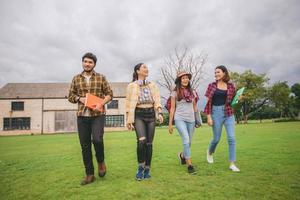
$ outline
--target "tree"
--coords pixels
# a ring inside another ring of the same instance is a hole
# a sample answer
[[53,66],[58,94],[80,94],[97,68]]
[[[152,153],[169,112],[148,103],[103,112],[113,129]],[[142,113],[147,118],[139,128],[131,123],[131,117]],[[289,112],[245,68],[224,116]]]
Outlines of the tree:
[[290,98],[291,90],[288,85],[286,81],[282,82],[278,81],[280,82],[276,82],[271,88],[269,92],[269,95],[270,99],[274,104],[276,108],[278,108],[281,114],[280,115],[281,118],[284,116],[282,115],[289,116],[293,115],[290,108],[291,108],[293,100],[294,99]]
[[264,105],[261,108],[254,112],[249,115],[249,119],[254,119],[262,121],[262,119],[269,119],[276,118],[280,117],[280,113],[276,107],[272,105],[272,106],[268,104]]
[[295,96],[295,108],[297,109],[298,113],[298,118],[300,118],[300,85],[299,83],[295,83],[291,88],[291,90]]
[[234,107],[234,113],[236,120],[238,124],[242,121],[243,114],[242,109],[242,105],[240,102],[238,105],[237,103]]
[[[267,90],[266,85],[269,80],[270,79],[266,77],[266,74],[258,74],[258,75],[254,73],[250,70],[246,70],[244,73],[240,74],[236,72],[232,72],[230,75],[232,80],[235,84],[237,88],[245,87],[245,92],[243,96],[244,96],[242,103],[242,112],[244,119],[244,123],[247,123],[248,117],[250,113],[254,112],[267,103],[268,99]],[[238,112],[240,108],[241,107],[237,106],[233,109]]]
[[200,53],[198,54],[194,52],[187,48],[185,48],[181,51],[176,48],[175,47],[174,53],[173,55],[169,55],[169,57],[165,59],[164,65],[160,68],[161,76],[159,80],[158,79],[158,84],[165,89],[171,93],[171,92],[174,88],[174,82],[176,78],[178,72],[183,71],[185,71],[190,73],[194,76],[193,77],[191,81],[191,84],[194,89],[197,89],[204,78],[204,66],[206,62],[207,58],[207,54]]

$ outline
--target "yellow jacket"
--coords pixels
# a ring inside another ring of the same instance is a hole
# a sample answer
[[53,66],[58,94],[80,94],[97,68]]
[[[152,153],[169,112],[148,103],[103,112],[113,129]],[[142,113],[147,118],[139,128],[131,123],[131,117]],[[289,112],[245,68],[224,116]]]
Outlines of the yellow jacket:
[[[126,108],[125,108],[127,116],[127,123],[134,123],[135,114],[135,110],[140,94],[140,86],[135,82],[130,82],[132,83],[128,84],[126,92]],[[161,104],[160,97],[160,93],[158,88],[155,83],[151,82],[150,81],[149,86],[153,100],[154,100],[154,108],[156,112],[157,110],[157,109],[162,107]]]

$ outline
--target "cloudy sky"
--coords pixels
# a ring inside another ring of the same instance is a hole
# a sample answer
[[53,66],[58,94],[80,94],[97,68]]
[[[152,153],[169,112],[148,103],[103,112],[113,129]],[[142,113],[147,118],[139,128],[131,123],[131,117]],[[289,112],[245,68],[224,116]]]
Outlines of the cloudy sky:
[[252,1],[232,0],[214,1],[190,0],[186,1],[180,0],[124,0],[120,1],[110,0],[105,1],[93,0],[1,0],[0,5],[0,87],[9,82],[69,82],[75,74],[81,71],[81,56],[88,51],[96,54],[99,60],[96,70],[106,75],[109,81],[130,81],[133,67],[136,63],[143,62],[149,65],[150,71],[150,79],[156,79],[165,58],[174,51],[174,47],[187,47],[196,52],[203,52],[209,55],[206,65],[207,78],[204,82],[202,88],[206,87],[208,82],[213,81],[213,70],[216,65],[224,64],[232,71],[242,72],[249,69],[256,73],[266,73],[272,82],[285,79],[290,85],[299,81],[300,73],[300,1],[294,0],[256,0]]

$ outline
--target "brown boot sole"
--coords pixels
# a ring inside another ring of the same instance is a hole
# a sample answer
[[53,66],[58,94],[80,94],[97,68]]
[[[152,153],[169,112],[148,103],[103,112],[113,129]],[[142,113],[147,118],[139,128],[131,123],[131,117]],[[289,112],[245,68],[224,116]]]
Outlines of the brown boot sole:
[[90,181],[84,180],[81,182],[82,187],[83,186],[94,182],[95,181],[95,177],[93,177]]
[[106,171],[102,172],[99,172],[98,174],[100,178],[101,176],[101,178],[105,176],[106,175]]

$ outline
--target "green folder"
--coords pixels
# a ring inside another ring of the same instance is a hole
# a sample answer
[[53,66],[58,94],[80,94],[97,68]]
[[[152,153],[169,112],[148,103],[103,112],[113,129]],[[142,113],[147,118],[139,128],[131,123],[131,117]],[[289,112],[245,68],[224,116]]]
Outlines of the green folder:
[[238,103],[238,97],[242,95],[244,91],[245,87],[243,87],[239,89],[236,93],[236,94],[233,99],[231,103],[231,106],[233,106]]

